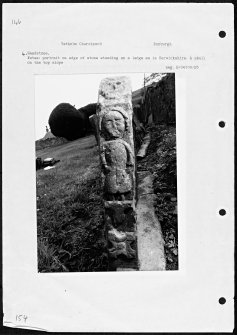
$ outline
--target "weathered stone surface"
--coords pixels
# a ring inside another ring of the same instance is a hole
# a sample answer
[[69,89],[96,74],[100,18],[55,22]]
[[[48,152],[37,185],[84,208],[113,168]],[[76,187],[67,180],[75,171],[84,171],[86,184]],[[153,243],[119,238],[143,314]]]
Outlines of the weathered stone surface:
[[124,102],[128,102],[131,103],[132,101],[132,96],[131,83],[128,77],[122,76],[118,77],[111,77],[103,79],[101,82],[99,90],[99,103],[102,104],[108,104],[113,100],[118,100],[120,104]]
[[139,270],[144,271],[166,270],[166,263],[164,249],[164,241],[160,224],[155,213],[154,204],[156,196],[152,192],[152,177],[151,173],[147,171],[147,172],[138,173],[138,200],[136,209],[137,217],[137,240],[138,250]]
[[153,188],[153,183],[151,179],[152,178],[151,173],[150,173],[147,171],[140,171],[142,172],[138,172],[138,180],[137,187],[138,197],[140,197],[143,195],[152,194],[154,193]]
[[117,77],[115,78],[106,78],[102,81],[100,86],[97,112],[99,123],[100,136],[105,139],[104,140],[100,147],[100,151],[103,175],[103,180],[105,196],[105,199],[110,200],[116,200],[133,199],[135,195],[135,190],[134,183],[135,179],[134,158],[134,148],[132,124],[132,110],[131,95],[132,97],[131,85],[129,79],[125,77]]
[[105,204],[105,222],[108,228],[109,229],[114,228],[113,227],[121,231],[134,232],[135,230],[135,226],[136,222],[135,217],[135,212],[134,210],[132,201],[106,201]]
[[[99,95],[97,107],[97,114],[99,117],[99,123],[100,133],[103,138],[114,139],[114,135],[125,140],[132,148],[134,147],[133,138],[132,117],[133,113],[132,104],[132,99],[131,101],[132,93],[131,84],[129,78],[125,77],[113,77],[111,78],[106,78],[102,80],[100,86],[99,91]],[[111,129],[112,127],[107,123],[112,123],[111,117],[115,123],[113,123],[113,128],[118,128],[116,131]],[[107,117],[103,118],[106,113],[110,113]],[[107,125],[107,129],[103,128]]]
[[114,228],[108,231],[108,240],[111,246],[110,248],[109,246],[109,256],[113,258],[117,258],[119,255],[123,255],[127,257],[128,258],[135,258],[136,254],[136,250],[134,249],[132,245],[135,241],[136,237],[134,232],[123,232],[119,231]]
[[150,133],[149,133],[143,138],[143,142],[140,149],[137,154],[137,159],[141,159],[145,157],[147,153],[148,148],[150,143],[151,137],[150,138]]
[[120,195],[123,200],[126,193],[131,191],[132,187],[132,182],[128,167],[134,165],[134,159],[132,151],[129,145],[121,139],[119,140],[114,140],[105,142],[101,149],[102,166],[105,177],[104,188],[106,193],[113,196]]
[[125,268],[137,268],[136,226],[135,213],[134,209],[135,205],[135,164],[132,117],[133,113],[131,100],[132,94],[130,80],[126,77],[115,77],[111,78],[106,78],[100,83],[97,113],[100,135],[100,154],[102,170],[102,179],[104,191],[105,219],[108,240],[109,270],[115,270]]

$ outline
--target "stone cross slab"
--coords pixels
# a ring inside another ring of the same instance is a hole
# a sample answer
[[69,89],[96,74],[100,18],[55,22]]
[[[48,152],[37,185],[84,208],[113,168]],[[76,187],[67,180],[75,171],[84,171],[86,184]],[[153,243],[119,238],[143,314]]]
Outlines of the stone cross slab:
[[102,173],[103,192],[105,212],[105,222],[108,245],[109,265],[109,270],[114,270],[137,269],[137,250],[136,231],[135,208],[135,163],[133,133],[133,126],[132,121],[133,117],[131,84],[129,78],[120,76],[122,77],[112,77],[103,79],[100,84],[97,108],[97,113],[100,135],[99,139],[100,143],[100,154]]

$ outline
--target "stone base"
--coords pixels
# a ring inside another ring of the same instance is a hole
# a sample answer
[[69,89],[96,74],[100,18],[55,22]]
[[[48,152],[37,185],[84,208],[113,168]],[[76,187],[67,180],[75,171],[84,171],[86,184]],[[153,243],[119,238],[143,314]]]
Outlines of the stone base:
[[137,271],[139,270],[138,265],[137,259],[136,259],[129,261],[125,260],[127,259],[118,259],[114,261],[109,259],[109,267],[108,271]]
[[132,201],[105,201],[104,205],[105,209],[105,221],[107,234],[108,244],[109,266],[109,271],[115,271],[119,268],[130,268],[134,270],[138,268],[137,261],[137,240],[135,228],[136,226],[136,219]]

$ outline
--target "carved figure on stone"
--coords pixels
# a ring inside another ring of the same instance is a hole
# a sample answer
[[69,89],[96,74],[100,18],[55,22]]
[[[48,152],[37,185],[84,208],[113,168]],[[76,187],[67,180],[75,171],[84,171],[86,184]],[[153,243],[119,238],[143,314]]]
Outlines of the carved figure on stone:
[[132,101],[132,91],[130,79],[124,76],[104,78],[100,83],[97,108],[96,111],[98,117],[99,143],[99,148],[102,171],[102,183],[104,190],[103,198],[104,202],[104,219],[109,259],[108,266],[109,270],[130,269],[138,269],[137,249],[135,204],[136,200],[136,185],[134,143],[133,114]]
[[104,182],[105,191],[112,199],[109,200],[114,200],[118,198],[125,199],[125,194],[131,191],[132,185],[131,177],[130,177],[128,169],[129,167],[134,165],[134,159],[132,150],[130,146],[127,142],[122,139],[124,133],[127,129],[128,121],[126,114],[116,110],[111,110],[104,115],[101,122],[101,129],[105,137],[105,141],[101,148],[101,156],[102,166],[104,171],[105,177],[105,184]]
[[135,214],[134,210],[132,206],[132,201],[107,201],[104,202],[105,206],[105,222],[110,231],[113,227],[120,231],[132,231],[134,230],[135,220]]
[[126,77],[119,77],[115,78],[107,78],[110,80],[107,80],[101,83],[99,94],[106,99],[110,99],[108,100],[115,99],[120,99],[125,95],[126,97],[131,95],[131,94],[130,90],[126,89],[128,88],[128,82]]
[[133,248],[131,244],[135,241],[135,233],[133,232],[122,232],[117,230],[113,228],[112,230],[108,231],[108,239],[112,246],[113,247],[109,248],[109,253],[110,257],[115,258],[116,258],[120,255],[124,255],[128,258],[133,258],[136,256],[136,252]]
[[121,108],[117,107],[115,110],[115,108],[106,112],[102,117],[100,126],[102,135],[105,139],[106,140],[110,140],[114,139],[123,138],[125,131],[127,131],[129,126],[127,113]]

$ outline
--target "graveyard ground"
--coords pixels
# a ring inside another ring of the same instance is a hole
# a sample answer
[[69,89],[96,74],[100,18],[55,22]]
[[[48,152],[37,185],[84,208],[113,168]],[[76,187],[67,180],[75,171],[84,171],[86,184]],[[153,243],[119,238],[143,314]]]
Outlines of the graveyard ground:
[[[37,156],[43,158],[51,157],[60,160],[52,170],[37,170],[37,215],[38,237],[38,272],[107,271],[107,261],[105,245],[103,234],[103,209],[101,193],[100,170],[98,152],[94,136],[89,136],[74,141],[36,151]],[[178,240],[177,217],[176,153],[176,138],[174,126],[156,125],[150,127],[151,141],[146,157],[137,164],[138,171],[148,170],[154,175],[154,193],[158,196],[155,204],[157,217],[160,221],[165,242],[165,249],[167,264],[167,270],[178,270]]]
[[51,157],[60,160],[52,170],[37,170],[37,211],[38,245],[38,272],[104,271],[107,267],[107,261],[104,246],[102,218],[101,186],[100,182],[99,161],[97,148],[94,136],[93,135],[64,144],[50,147],[35,152],[37,156],[43,158]]

